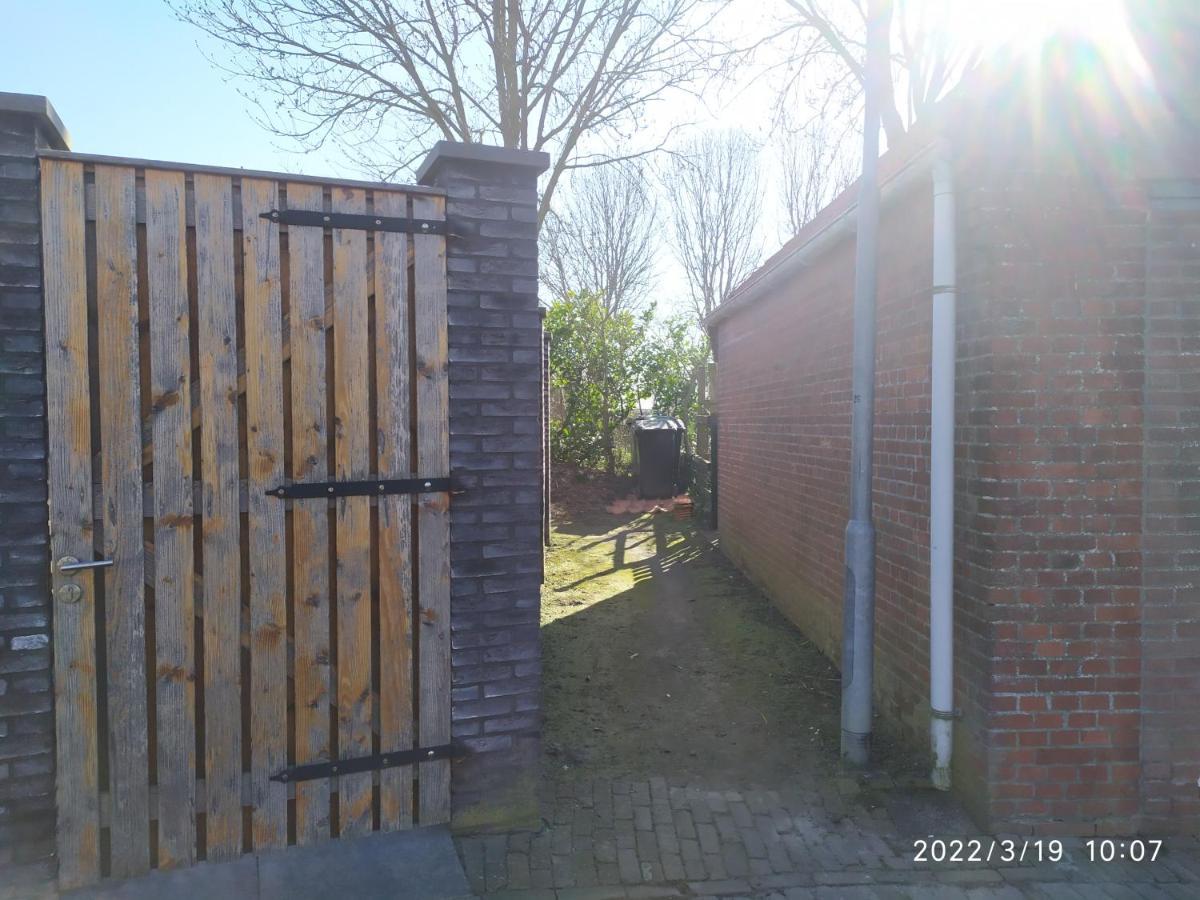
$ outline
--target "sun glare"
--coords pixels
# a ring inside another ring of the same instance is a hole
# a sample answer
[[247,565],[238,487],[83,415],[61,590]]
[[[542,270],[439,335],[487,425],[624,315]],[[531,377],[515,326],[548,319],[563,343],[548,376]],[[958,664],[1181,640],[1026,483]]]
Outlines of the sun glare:
[[950,5],[953,10],[953,21],[947,24],[964,42],[980,48],[986,53],[992,50],[1007,49],[1022,51],[1036,51],[1051,37],[1066,34],[1090,38],[1098,44],[1109,45],[1121,44],[1129,40],[1121,0],[958,0]]

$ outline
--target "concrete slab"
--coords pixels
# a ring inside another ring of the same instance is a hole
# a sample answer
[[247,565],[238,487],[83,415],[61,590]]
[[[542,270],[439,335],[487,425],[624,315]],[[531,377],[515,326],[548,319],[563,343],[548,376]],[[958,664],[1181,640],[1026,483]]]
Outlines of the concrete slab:
[[254,856],[245,856],[236,860],[222,863],[203,863],[190,868],[165,871],[156,871],[144,876],[123,881],[105,882],[93,887],[67,893],[62,896],[71,900],[160,900],[167,897],[176,900],[190,900],[209,897],[225,900],[258,900],[258,886],[257,861]]
[[448,829],[439,827],[335,841],[248,856],[226,863],[204,863],[188,869],[152,873],[139,878],[104,884],[62,895],[70,900],[294,900],[323,900],[343,898],[395,898],[399,900],[471,900],[475,896],[470,889]]
[[328,842],[304,848],[293,848],[259,855],[259,896],[265,900],[325,900],[329,898],[402,898],[406,900],[468,900],[473,896],[458,858],[448,828],[438,827],[387,834],[377,834],[352,840]]

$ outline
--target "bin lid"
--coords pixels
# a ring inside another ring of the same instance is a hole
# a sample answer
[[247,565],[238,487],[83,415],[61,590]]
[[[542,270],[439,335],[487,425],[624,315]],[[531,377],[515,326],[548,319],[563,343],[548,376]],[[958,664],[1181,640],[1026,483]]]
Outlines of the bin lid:
[[666,416],[648,416],[635,421],[632,427],[634,431],[666,430],[671,431],[685,431],[685,425],[678,418]]

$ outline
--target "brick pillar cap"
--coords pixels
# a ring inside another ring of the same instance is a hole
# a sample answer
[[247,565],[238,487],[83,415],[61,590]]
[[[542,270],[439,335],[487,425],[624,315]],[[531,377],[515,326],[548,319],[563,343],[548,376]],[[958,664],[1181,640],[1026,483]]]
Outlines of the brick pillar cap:
[[426,185],[431,184],[441,165],[450,162],[463,162],[523,170],[536,177],[549,167],[550,159],[547,152],[507,148],[475,143],[465,143],[442,140],[434,145],[416,172],[416,183]]
[[9,114],[23,114],[35,118],[46,133],[48,139],[55,149],[66,150],[70,148],[70,136],[52,105],[45,96],[40,95],[0,92],[0,115]]

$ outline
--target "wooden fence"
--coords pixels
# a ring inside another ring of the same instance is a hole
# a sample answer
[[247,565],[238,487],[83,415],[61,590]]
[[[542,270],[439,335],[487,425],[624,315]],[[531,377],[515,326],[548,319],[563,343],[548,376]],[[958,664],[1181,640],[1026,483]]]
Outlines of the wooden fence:
[[[55,653],[60,884],[67,887],[266,848],[448,820],[450,712],[446,280],[443,196],[429,189],[375,186],[50,153],[42,161]],[[71,563],[112,562],[102,569],[74,569]]]

